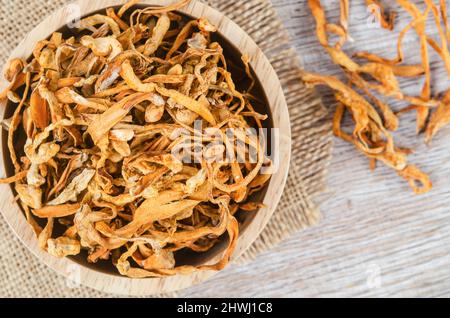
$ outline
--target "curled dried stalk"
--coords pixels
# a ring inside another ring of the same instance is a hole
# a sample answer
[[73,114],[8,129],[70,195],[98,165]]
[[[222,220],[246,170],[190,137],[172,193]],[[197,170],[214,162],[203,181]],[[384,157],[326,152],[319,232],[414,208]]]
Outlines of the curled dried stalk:
[[366,0],[366,4],[371,12],[371,13],[379,22],[381,27],[388,30],[392,31],[394,27],[396,16],[397,18],[397,13],[395,12],[391,12],[387,15],[384,8],[379,0]]
[[[420,95],[422,99],[426,101],[431,98],[431,67],[430,69],[428,46],[426,33],[426,25],[427,17],[431,8],[430,3],[427,3],[427,8],[424,14],[413,4],[406,0],[397,0],[397,3],[411,15],[415,21],[421,21],[414,25],[415,30],[419,37],[420,41],[420,49],[422,60],[422,65],[425,71],[425,82]],[[420,132],[425,128],[427,119],[429,115],[429,108],[422,106],[416,106],[417,114],[417,131]]]
[[[13,183],[28,221],[38,235],[40,247],[56,257],[76,255],[85,250],[89,262],[111,260],[121,274],[134,278],[157,277],[190,273],[200,270],[221,270],[228,263],[236,245],[240,227],[234,215],[242,206],[242,211],[255,210],[263,205],[259,202],[249,201],[251,195],[262,190],[270,179],[270,173],[263,174],[262,167],[270,165],[270,161],[265,155],[263,137],[257,134],[248,136],[242,132],[252,127],[259,128],[268,115],[256,113],[247,95],[239,92],[226,66],[226,57],[220,44],[211,40],[211,33],[217,30],[204,17],[190,22],[173,11],[188,4],[190,0],[184,0],[168,7],[132,8],[139,1],[130,1],[116,12],[113,8],[82,20],[83,36],[66,39],[56,32],[49,41],[39,41],[30,61],[12,60],[7,68],[5,77],[11,83],[0,96],[17,104],[13,117],[8,123],[8,146],[16,174],[8,178],[0,179],[0,183]],[[223,256],[216,264],[198,266],[178,265],[174,256],[176,252],[185,249],[203,253],[209,250],[227,233],[229,240]],[[22,129],[26,139],[23,156],[19,157],[14,146]],[[244,56],[242,73],[252,75],[248,60]],[[46,226],[41,229],[35,218],[46,219]],[[64,234],[56,235],[58,223],[65,227]],[[237,131],[232,137],[228,133],[228,128]],[[214,141],[221,141],[222,145],[209,145]]]
[[[448,47],[448,41],[447,37],[448,33],[448,29],[446,13],[446,8],[445,1],[443,5],[442,3],[441,12],[439,9],[431,0],[425,0],[426,4],[431,8],[440,39],[442,40],[440,45],[435,42],[434,39],[427,37],[428,42],[433,48],[441,57],[444,62],[448,74],[450,77],[450,55]],[[444,23],[444,29],[442,26],[442,20]]]

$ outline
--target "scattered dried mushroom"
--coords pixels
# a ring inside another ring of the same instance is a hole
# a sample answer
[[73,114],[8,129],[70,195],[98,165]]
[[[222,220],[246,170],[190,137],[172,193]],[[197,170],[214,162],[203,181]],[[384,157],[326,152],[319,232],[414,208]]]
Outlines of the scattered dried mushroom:
[[[250,93],[240,93],[235,87],[221,45],[211,40],[211,33],[217,29],[204,18],[188,22],[174,11],[190,2],[184,0],[168,7],[150,7],[133,11],[128,22],[124,18],[138,1],[130,1],[117,11],[107,8],[107,15],[98,14],[82,19],[80,36],[65,39],[61,33],[54,33],[50,39],[38,42],[29,62],[17,59],[11,60],[4,76],[11,84],[0,96],[18,104],[9,125],[8,145],[16,176],[1,180],[2,183],[15,183],[18,199],[38,237],[40,247],[56,257],[79,254],[82,249],[87,250],[89,263],[110,259],[122,275],[137,278],[187,274],[197,270],[220,270],[226,265],[235,247],[238,234],[238,223],[234,215],[238,210],[253,211],[261,207],[261,203],[248,201],[250,195],[261,190],[270,178],[270,173],[263,174],[260,168],[270,166],[270,160],[264,155],[262,136],[237,134],[236,139],[258,154],[256,162],[223,162],[208,159],[220,157],[225,151],[236,154],[236,145],[225,132],[226,129],[246,130],[253,122],[257,129],[267,117],[253,111]],[[182,249],[189,249],[195,252],[207,252],[226,231],[230,240],[221,261],[212,265],[193,266],[187,265],[177,266],[173,253]],[[173,150],[188,139],[192,148],[211,139],[211,131],[218,133],[226,147],[213,147],[203,150],[203,159],[196,163],[186,163],[175,156]],[[23,156],[15,151],[14,144],[20,131],[27,136]],[[55,221],[64,226],[66,230],[61,236],[54,238]],[[41,227],[35,217],[48,220],[45,227]],[[242,59],[249,77],[248,59],[245,55]],[[200,119],[203,129],[196,129],[193,124]],[[179,129],[187,130],[191,135],[175,134]]]
[[[428,46],[435,50],[443,60],[447,71],[450,77],[450,56],[448,45],[450,38],[450,31],[448,23],[446,1],[440,0],[439,7],[431,0],[423,0],[426,7],[424,13],[415,5],[406,0],[396,0],[397,4],[413,18],[401,32],[397,44],[398,56],[392,60],[367,52],[357,52],[354,57],[367,62],[357,63],[341,49],[348,39],[349,0],[340,0],[340,24],[329,23],[320,0],[307,0],[316,22],[316,31],[319,42],[329,54],[333,62],[340,66],[348,79],[349,84],[345,84],[335,77],[304,72],[303,79],[309,85],[326,85],[334,91],[338,103],[333,122],[333,131],[336,136],[355,145],[357,149],[370,158],[370,166],[373,170],[378,160],[397,171],[400,176],[407,180],[415,193],[420,194],[430,191],[432,186],[429,176],[407,161],[407,155],[411,153],[410,149],[400,148],[395,145],[391,132],[397,130],[399,125],[398,113],[417,110],[417,132],[425,131],[426,142],[430,142],[439,129],[450,123],[450,89],[441,96],[431,97],[431,76]],[[419,37],[422,63],[418,65],[402,65],[404,58],[402,43],[405,34],[413,28]],[[393,29],[396,16],[395,12],[387,15],[379,0],[365,0],[381,27],[389,30]],[[409,96],[402,93],[397,77],[423,77],[425,81],[420,96]],[[376,95],[407,102],[410,106],[395,113],[388,104],[381,100]],[[431,12],[439,34],[440,44],[426,34],[426,23]],[[341,128],[341,122],[346,111],[350,113],[355,125],[352,133],[346,133]],[[339,39],[333,46],[328,39],[332,35],[336,35]],[[432,109],[436,110],[430,115]]]

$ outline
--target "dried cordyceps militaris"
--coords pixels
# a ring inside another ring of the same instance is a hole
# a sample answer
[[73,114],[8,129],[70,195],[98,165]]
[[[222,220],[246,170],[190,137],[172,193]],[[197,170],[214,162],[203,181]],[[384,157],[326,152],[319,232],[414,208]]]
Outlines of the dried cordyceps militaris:
[[[188,21],[173,11],[189,3],[185,0],[168,7],[150,7],[129,13],[137,1],[131,1],[118,10],[107,9],[107,15],[98,14],[82,19],[80,37],[65,38],[60,32],[38,43],[30,61],[11,60],[5,75],[10,85],[0,96],[17,104],[13,117],[4,123],[9,126],[8,145],[16,175],[0,181],[4,183],[15,183],[18,199],[39,239],[39,246],[57,257],[79,254],[82,249],[87,250],[90,263],[110,259],[121,274],[136,278],[186,274],[198,270],[220,270],[226,265],[235,247],[238,234],[238,223],[234,215],[238,210],[253,211],[261,207],[260,203],[249,200],[250,195],[261,190],[270,178],[270,173],[263,173],[261,168],[270,169],[270,161],[265,154],[262,136],[244,133],[249,127],[259,128],[267,116],[256,113],[250,102],[250,95],[239,92],[233,83],[221,45],[212,40],[211,33],[217,29],[204,18]],[[173,253],[182,249],[205,252],[214,246],[226,231],[229,237],[228,247],[219,263],[195,267],[187,265],[177,266]],[[174,155],[176,149],[188,141],[188,151],[203,146],[219,137],[221,144],[211,147],[203,147],[198,161],[187,162]],[[23,155],[16,153],[14,144],[20,130],[26,137]],[[53,229],[56,221],[67,228],[58,238]],[[34,218],[47,219],[46,227],[42,228]],[[214,160],[223,157],[224,153],[232,154],[233,160]],[[248,59],[244,56],[245,73],[249,74]],[[226,133],[230,129],[237,130],[233,137]],[[248,160],[251,151],[256,156],[254,161]],[[194,126],[200,121],[202,130]],[[128,10],[129,20],[124,20]],[[188,134],[178,134],[182,129]]]
[[395,20],[397,15],[395,12],[391,12],[388,14],[385,13],[385,10],[379,0],[366,0],[366,3],[371,13],[379,22],[381,27],[392,31],[394,27]]
[[[423,13],[418,7],[406,0],[397,0],[397,4],[411,15],[412,20],[400,33],[397,45],[397,57],[391,60],[368,52],[356,52],[353,57],[365,60],[365,64],[357,63],[341,49],[348,38],[348,1],[341,0],[340,26],[328,22],[320,0],[309,0],[308,2],[316,22],[316,31],[319,42],[329,54],[333,62],[341,67],[349,81],[348,85],[333,77],[309,73],[303,73],[303,80],[310,85],[325,85],[334,90],[338,104],[334,118],[333,129],[335,135],[355,145],[355,147],[371,159],[371,168],[375,167],[376,161],[380,161],[397,171],[399,175],[407,180],[417,194],[428,192],[432,187],[429,177],[407,161],[407,155],[412,151],[395,146],[391,131],[397,130],[399,122],[396,114],[387,103],[380,100],[377,95],[406,102],[411,105],[397,113],[413,110],[417,110],[417,132],[425,131],[426,141],[429,142],[439,129],[450,123],[450,90],[442,96],[431,97],[431,76],[428,46],[434,49],[441,56],[450,76],[450,54],[448,48],[450,37],[447,14],[446,2],[441,0],[439,7],[430,0],[425,0],[426,9]],[[404,59],[402,42],[406,33],[412,29],[416,31],[420,41],[420,55],[423,62],[419,65],[403,65]],[[401,89],[397,77],[422,77],[426,78],[420,96],[406,96]],[[395,12],[387,18],[379,1],[365,1],[384,29],[393,30]],[[439,33],[440,44],[426,34],[426,23],[431,12]],[[351,113],[355,126],[353,133],[345,133],[341,128],[341,121],[347,109]],[[333,46],[329,41],[329,34],[337,35],[339,39]],[[431,116],[428,115],[435,109]]]

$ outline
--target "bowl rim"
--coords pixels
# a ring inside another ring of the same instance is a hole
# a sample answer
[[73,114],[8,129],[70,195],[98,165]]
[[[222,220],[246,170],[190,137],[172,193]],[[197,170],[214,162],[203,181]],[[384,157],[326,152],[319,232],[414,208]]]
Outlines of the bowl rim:
[[[272,117],[274,127],[278,129],[278,169],[271,179],[264,200],[265,207],[260,209],[243,233],[240,233],[231,261],[237,259],[259,236],[274,212],[283,192],[288,176],[291,153],[291,129],[287,104],[280,81],[275,71],[267,58],[252,38],[233,21],[215,9],[197,0],[193,0],[190,4],[176,11],[198,18],[203,16],[208,18],[212,24],[218,27],[218,32],[241,52],[245,51],[250,59],[250,63],[266,94]],[[202,271],[187,275],[179,275],[161,278],[136,279],[110,274],[80,265],[70,258],[58,259],[39,249],[35,235],[18,205],[14,201],[14,195],[9,185],[0,185],[1,196],[0,211],[15,234],[30,251],[48,266],[71,281],[108,293],[139,296],[172,292],[186,288],[204,281],[218,272],[212,271]],[[68,17],[74,17],[74,12],[81,17],[106,8],[123,5],[124,0],[78,0],[70,4],[64,6],[50,14],[31,31],[25,37],[13,51],[8,59],[17,58],[28,59],[37,41],[49,37],[53,31],[57,30],[68,24]],[[139,5],[167,5],[176,2],[172,0],[141,0]],[[0,147],[0,154],[1,158],[0,173],[6,177],[3,147]],[[7,101],[1,101],[0,106],[0,118],[4,118]],[[0,81],[0,88],[5,88],[8,84],[3,77]],[[222,255],[218,255],[209,261],[215,262]],[[2,137],[7,132],[2,129]]]

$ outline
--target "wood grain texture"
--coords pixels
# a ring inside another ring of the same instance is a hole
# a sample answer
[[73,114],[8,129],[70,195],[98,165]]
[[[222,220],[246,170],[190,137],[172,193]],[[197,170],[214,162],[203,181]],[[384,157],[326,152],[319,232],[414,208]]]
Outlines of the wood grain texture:
[[[450,179],[450,126],[439,133],[430,148],[424,145],[423,136],[415,136],[415,114],[408,114],[401,118],[401,128],[396,136],[399,144],[411,147],[416,151],[410,160],[431,174],[434,184],[432,192],[423,196],[415,196],[404,181],[397,177],[393,171],[381,166],[373,173],[369,172],[367,159],[356,153],[352,146],[337,140],[327,182],[327,191],[317,200],[323,213],[323,220],[319,225],[301,232],[276,248],[259,256],[256,261],[245,266],[233,267],[217,275],[213,281],[207,282],[183,292],[182,296],[199,297],[413,297],[419,296],[450,297]],[[318,43],[314,33],[314,22],[305,0],[272,0],[290,32],[295,46],[302,59],[307,70],[329,74],[340,74]],[[409,20],[408,15],[402,12],[394,33],[372,28],[363,0],[352,0],[351,5],[351,21],[350,32],[355,42],[346,45],[346,51],[369,50],[390,57],[395,56],[395,42],[399,31]],[[449,87],[450,83],[441,61],[432,51],[433,92],[440,92]],[[409,64],[420,62],[417,36],[412,32],[406,37],[404,46]],[[322,1],[327,8],[328,16],[335,21],[338,16],[339,1]],[[408,93],[417,94],[423,82],[414,79],[401,82]],[[327,90],[319,89],[324,95],[324,101],[331,111],[334,106]],[[395,8],[394,1],[382,1],[390,6]],[[435,31],[434,24],[428,26]],[[395,109],[401,105],[393,103]],[[419,4],[423,1],[411,1]]]
[[[39,249],[36,238],[34,234],[14,200],[14,196],[9,185],[0,185],[0,209],[7,222],[25,245],[46,264],[64,276],[72,276],[74,271],[79,273],[79,282],[84,285],[105,292],[126,295],[149,295],[172,292],[201,282],[209,278],[217,272],[204,271],[185,276],[181,275],[166,278],[132,279],[98,271],[79,265],[69,258],[57,259]],[[269,62],[255,42],[236,24],[219,12],[197,1],[193,1],[180,11],[196,18],[205,17],[213,24],[218,27],[219,32],[235,46],[240,52],[248,54],[252,67],[266,93],[273,120],[274,127],[279,129],[279,133],[283,141],[276,145],[280,161],[284,163],[290,162],[291,135],[288,110],[279,79]],[[253,242],[264,228],[274,211],[283,191],[287,176],[289,165],[283,164],[276,170],[271,179],[264,202],[265,207],[259,210],[246,228],[241,231],[236,247],[231,260],[238,258]],[[12,53],[9,59],[16,58],[28,59],[37,41],[49,37],[53,31],[58,30],[73,18],[67,6],[53,13],[28,34]],[[124,4],[124,0],[99,0],[95,1],[79,0],[77,3],[80,15],[84,16],[102,9]],[[173,0],[142,0],[142,4],[160,5],[164,6],[173,3]],[[213,264],[220,260],[220,254],[208,259],[206,264]],[[1,102],[0,107],[0,118],[4,118],[6,102]],[[5,168],[3,163],[0,168],[0,174],[5,177]],[[5,80],[1,80],[0,86],[4,88],[7,84]],[[4,153],[0,149],[0,157],[4,158]],[[8,133],[1,131],[4,135]]]

